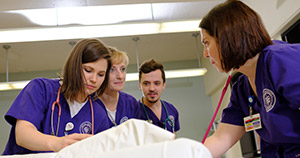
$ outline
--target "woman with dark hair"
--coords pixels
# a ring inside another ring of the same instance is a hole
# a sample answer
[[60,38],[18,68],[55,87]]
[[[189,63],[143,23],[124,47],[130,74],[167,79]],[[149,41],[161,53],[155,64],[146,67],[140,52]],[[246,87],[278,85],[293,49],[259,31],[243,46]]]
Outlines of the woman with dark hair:
[[80,41],[75,45],[66,62],[63,69],[63,79],[55,79],[37,78],[32,80],[19,94],[5,116],[6,121],[12,125],[10,136],[3,155],[24,154],[52,151],[56,152],[67,146],[83,139],[87,138],[96,133],[100,132],[109,128],[109,123],[104,110],[94,100],[103,92],[107,85],[108,72],[111,64],[109,50],[100,40],[94,39],[85,39]]
[[208,147],[214,157],[219,157],[224,153],[240,139],[244,133],[255,129],[260,136],[261,140],[261,153],[263,158],[268,157],[272,158],[283,157],[299,157],[300,153],[300,77],[300,44],[290,44],[280,41],[272,41],[263,24],[258,14],[252,9],[240,1],[234,0],[229,0],[215,7],[201,20],[200,24],[201,40],[204,46],[204,53],[205,57],[210,58],[211,63],[216,67],[219,72],[229,72],[233,70],[243,74],[236,82],[233,86],[230,101],[228,107],[223,110],[222,119],[220,124],[214,134],[206,140],[204,144]]

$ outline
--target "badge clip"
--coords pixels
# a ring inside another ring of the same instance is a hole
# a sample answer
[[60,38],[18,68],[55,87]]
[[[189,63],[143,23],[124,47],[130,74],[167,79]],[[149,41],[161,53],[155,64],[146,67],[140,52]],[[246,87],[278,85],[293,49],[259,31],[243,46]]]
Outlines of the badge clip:
[[253,114],[253,106],[255,102],[255,100],[254,96],[250,96],[248,97],[249,105],[249,115],[248,117],[244,117],[244,124],[246,132],[253,131],[251,130],[256,130],[262,128],[261,125],[261,121],[260,114],[258,113],[254,115]]

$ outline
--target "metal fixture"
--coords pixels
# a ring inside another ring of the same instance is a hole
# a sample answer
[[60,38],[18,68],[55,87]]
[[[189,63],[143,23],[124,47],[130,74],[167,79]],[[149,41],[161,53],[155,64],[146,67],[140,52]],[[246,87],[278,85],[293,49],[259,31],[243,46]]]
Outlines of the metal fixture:
[[11,47],[10,45],[3,45],[3,47],[6,51],[6,82],[9,82],[9,78],[8,69],[8,49],[12,48]]
[[74,45],[78,42],[74,41],[69,41],[69,43],[73,48],[74,46]]
[[137,37],[133,37],[132,40],[135,42],[136,46],[136,53],[137,67],[137,72],[139,72],[139,62],[138,49],[138,40],[141,38]]
[[202,67],[200,59],[200,52],[198,40],[199,32],[196,32],[191,35],[194,37],[195,37],[197,51],[198,63],[199,68],[201,68]]

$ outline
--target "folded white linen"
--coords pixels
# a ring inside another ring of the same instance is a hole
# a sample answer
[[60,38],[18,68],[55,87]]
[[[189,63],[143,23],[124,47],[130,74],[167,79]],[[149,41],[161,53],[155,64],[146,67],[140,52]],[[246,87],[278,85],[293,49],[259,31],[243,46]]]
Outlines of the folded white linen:
[[82,158],[86,157],[91,158],[121,158],[119,157],[130,158],[212,158],[211,154],[205,146],[200,142],[185,138],[176,139],[174,134],[159,127],[142,120],[131,119],[116,127],[110,129],[78,142],[67,147],[56,153],[46,153],[22,155],[0,156],[0,158],[71,158]]
[[[206,147],[201,143],[190,139],[184,138],[178,138],[180,139],[166,141],[162,142],[147,144],[139,146],[132,146],[130,147],[117,149],[113,151],[102,152],[98,152],[82,153],[81,151],[77,151],[75,155],[74,153],[71,158],[80,158],[84,157],[93,158],[121,158],[119,157],[128,158],[212,158],[211,154],[210,153]],[[63,158],[67,156],[67,157],[71,155],[60,155],[55,158]]]
[[159,127],[149,123],[143,120],[131,119],[115,127],[97,134],[91,137],[71,145],[63,149],[57,153],[57,157],[65,158],[65,157],[69,158],[74,157],[79,157],[88,155],[92,153],[98,154],[104,152],[113,151],[121,149],[125,149],[129,147],[133,147],[148,144],[166,141],[175,139],[175,135],[172,133]]
[[55,158],[55,157],[57,153],[38,153],[36,154],[28,154],[18,155],[14,155],[0,156],[0,158]]

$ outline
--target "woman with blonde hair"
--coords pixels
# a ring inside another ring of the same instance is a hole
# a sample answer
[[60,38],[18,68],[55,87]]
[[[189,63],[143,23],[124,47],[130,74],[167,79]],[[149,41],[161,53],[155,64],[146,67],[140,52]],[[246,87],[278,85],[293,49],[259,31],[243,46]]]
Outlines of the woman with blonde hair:
[[127,93],[120,91],[124,88],[126,77],[126,73],[127,65],[129,64],[129,60],[127,54],[112,47],[109,47],[111,54],[112,66],[110,70],[109,75],[108,85],[103,94],[99,96],[98,103],[104,108],[107,113],[107,115],[110,120],[110,127],[116,126],[122,123],[131,118],[138,118],[139,111],[139,107],[135,98]]

